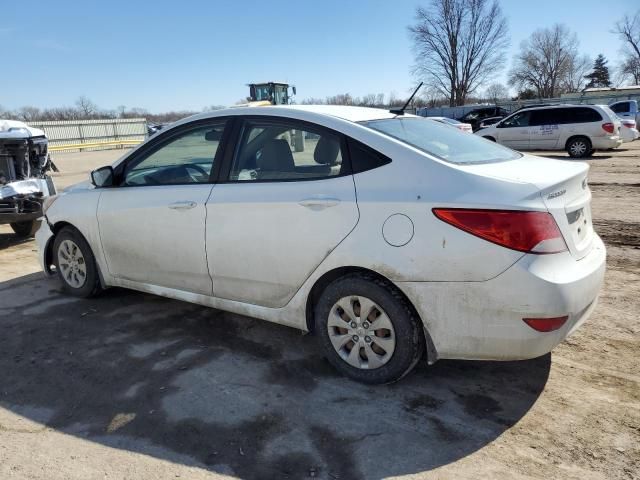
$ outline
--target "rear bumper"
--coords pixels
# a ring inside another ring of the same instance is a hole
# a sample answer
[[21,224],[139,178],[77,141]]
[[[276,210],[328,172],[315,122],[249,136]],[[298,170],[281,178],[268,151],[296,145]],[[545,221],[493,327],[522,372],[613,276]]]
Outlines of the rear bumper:
[[[594,310],[603,281],[606,263],[606,250],[600,238],[595,236],[593,250],[578,262],[568,252],[550,255],[525,255],[505,272],[491,280],[483,282],[402,282],[398,284],[415,306],[431,336],[439,358],[509,360],[534,358],[549,352],[582,324]],[[563,316],[569,315],[568,321],[558,330],[545,333],[537,332],[523,322],[523,318],[531,317],[542,318]]]
[[622,138],[617,135],[613,136],[592,137],[592,147],[595,149],[607,149],[616,148],[620,146],[623,142]]

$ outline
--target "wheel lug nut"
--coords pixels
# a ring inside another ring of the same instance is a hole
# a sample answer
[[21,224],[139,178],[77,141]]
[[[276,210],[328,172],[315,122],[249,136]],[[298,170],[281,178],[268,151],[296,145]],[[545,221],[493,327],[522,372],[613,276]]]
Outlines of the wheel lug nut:
[[352,338],[353,342],[357,342],[356,343],[359,341],[359,337],[356,335],[355,334]]
[[370,325],[369,324],[368,322],[364,322],[362,326],[364,327],[362,328],[368,329]]
[[357,326],[356,322],[351,322],[350,326],[352,327],[350,328],[355,328],[353,329],[357,328]]
[[370,343],[371,343],[371,337],[367,336],[365,336],[365,342]]

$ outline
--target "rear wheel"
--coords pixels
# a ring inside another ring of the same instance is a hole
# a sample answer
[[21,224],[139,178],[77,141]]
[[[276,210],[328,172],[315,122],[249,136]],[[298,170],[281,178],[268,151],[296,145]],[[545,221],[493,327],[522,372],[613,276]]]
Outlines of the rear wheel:
[[55,266],[64,290],[71,295],[87,298],[96,295],[100,290],[99,277],[94,257],[90,247],[82,235],[72,227],[65,227],[55,237],[53,248]]
[[584,158],[590,156],[592,152],[592,147],[591,143],[589,139],[585,137],[577,137],[572,139],[567,143],[566,148],[567,151],[572,158]]
[[419,320],[405,300],[390,283],[373,278],[360,275],[350,275],[333,282],[325,289],[315,309],[316,330],[321,340],[326,355],[331,364],[344,375],[363,383],[376,384],[390,383],[399,380],[411,370],[424,353],[424,338]]
[[32,220],[34,221],[17,222],[9,224],[13,230],[18,236],[23,237],[29,237],[34,236],[39,227],[40,222],[36,220]]

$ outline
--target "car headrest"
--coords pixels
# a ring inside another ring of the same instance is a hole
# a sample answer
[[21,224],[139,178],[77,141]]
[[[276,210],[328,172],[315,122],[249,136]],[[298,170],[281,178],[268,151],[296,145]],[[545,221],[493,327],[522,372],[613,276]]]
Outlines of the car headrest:
[[318,141],[314,153],[314,161],[319,164],[336,165],[338,153],[340,148],[339,142],[337,140],[330,137],[322,136]]
[[257,161],[257,167],[264,171],[289,172],[294,171],[295,165],[293,156],[287,140],[283,139],[273,139],[264,145],[260,156]]

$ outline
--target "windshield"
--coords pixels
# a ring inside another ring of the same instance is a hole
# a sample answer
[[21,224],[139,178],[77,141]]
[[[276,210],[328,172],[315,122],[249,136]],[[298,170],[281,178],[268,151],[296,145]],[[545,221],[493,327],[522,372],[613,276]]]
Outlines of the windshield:
[[362,122],[361,124],[380,132],[448,162],[459,164],[496,162],[516,159],[521,157],[521,154],[512,150],[477,136],[451,128],[446,125],[420,118],[401,118],[397,118]]

